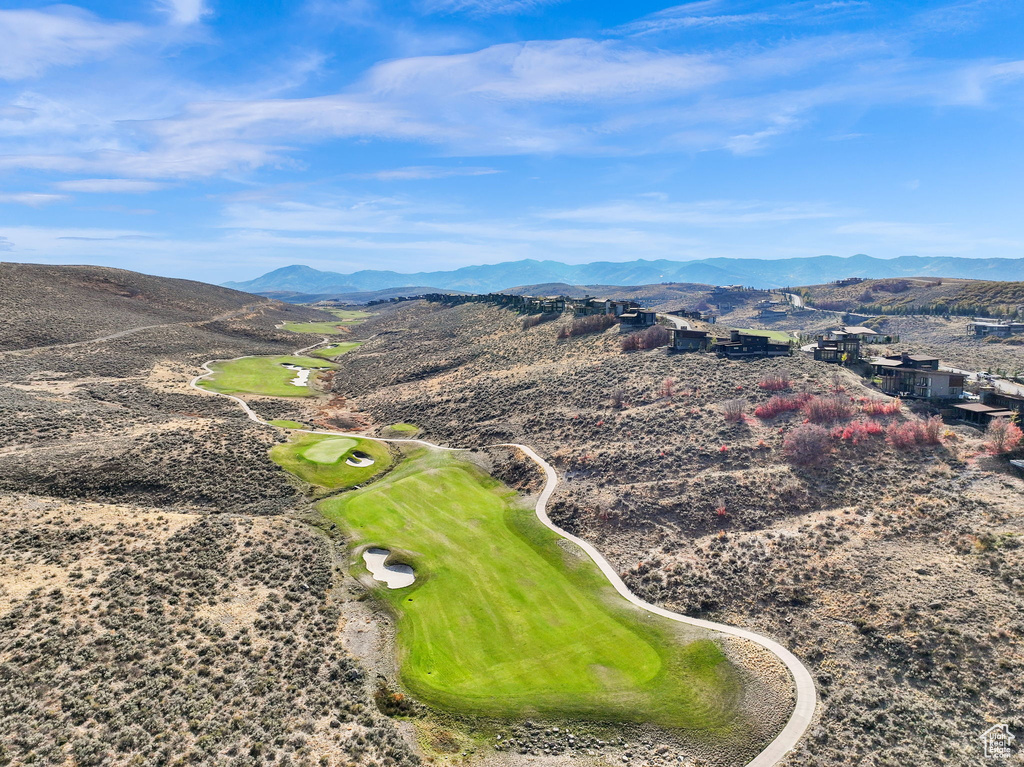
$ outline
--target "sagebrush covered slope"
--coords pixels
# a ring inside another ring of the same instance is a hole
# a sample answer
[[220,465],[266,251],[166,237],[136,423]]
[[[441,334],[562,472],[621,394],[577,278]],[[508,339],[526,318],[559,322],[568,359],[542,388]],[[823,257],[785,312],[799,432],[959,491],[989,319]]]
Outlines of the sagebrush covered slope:
[[267,299],[225,288],[192,281],[151,276],[125,270],[92,266],[55,266],[31,264],[0,263],[0,318],[0,350],[24,348],[77,341],[119,332],[131,328],[175,322],[201,322],[255,303],[267,303]]
[[[489,307],[410,304],[385,311],[361,330],[370,337],[360,349],[340,359],[334,387],[351,411],[376,425],[412,421],[435,441],[472,445],[514,440],[535,446],[558,467],[563,481],[551,515],[558,524],[596,543],[638,594],[669,607],[747,626],[778,639],[812,666],[823,702],[821,718],[790,763],[818,767],[861,764],[869,752],[887,764],[943,765],[980,759],[974,735],[989,721],[1004,721],[1017,731],[1024,723],[1013,703],[1024,695],[1024,620],[1024,485],[1005,463],[984,453],[981,433],[967,426],[948,425],[936,444],[897,445],[885,432],[929,416],[928,412],[870,416],[861,400],[878,397],[851,373],[805,358],[729,362],[704,354],[670,356],[663,349],[623,354],[617,330],[559,341],[562,319],[523,330],[519,316]],[[800,410],[759,418],[774,393],[758,386],[773,371],[791,378],[782,396],[844,401],[843,415],[825,426],[825,461],[797,466],[784,453],[785,437],[810,416]],[[855,424],[871,420],[881,427],[871,434]]]

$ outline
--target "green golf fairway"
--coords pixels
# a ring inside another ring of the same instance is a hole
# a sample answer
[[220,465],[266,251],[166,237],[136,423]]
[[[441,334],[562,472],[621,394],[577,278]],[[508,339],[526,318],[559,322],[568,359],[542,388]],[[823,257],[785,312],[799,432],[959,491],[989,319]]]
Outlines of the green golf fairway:
[[351,323],[365,321],[365,319],[374,315],[366,311],[352,310],[328,309],[327,311],[343,321]]
[[306,353],[312,356],[327,359],[337,357],[361,346],[363,342],[344,342],[340,343],[336,343],[324,348],[311,351]]
[[204,388],[225,394],[247,393],[273,396],[296,397],[307,397],[316,394],[308,386],[302,387],[294,385],[290,382],[296,378],[296,371],[283,367],[287,364],[314,369],[329,369],[337,367],[328,361],[306,357],[280,356],[278,357],[248,357],[222,362],[217,362],[210,365],[215,375],[198,382]]
[[305,449],[302,454],[306,459],[317,463],[326,464],[335,463],[358,445],[357,440],[343,437],[337,438],[328,438],[314,443]]
[[789,333],[784,331],[778,331],[758,329],[738,329],[743,334],[765,336],[776,342],[781,343],[787,343],[795,340],[793,336]]
[[347,329],[334,322],[308,322],[304,323],[290,322],[285,322],[282,328],[288,331],[298,333],[314,333],[326,335],[348,333]]
[[272,425],[283,428],[296,429],[301,429],[306,428],[304,424],[295,421],[284,419],[276,419],[268,422]]
[[708,633],[680,625],[636,608],[618,595],[589,558],[565,551],[558,543],[565,541],[540,523],[532,511],[513,506],[514,493],[473,466],[440,451],[420,450],[385,478],[365,488],[321,502],[323,514],[347,530],[354,546],[371,545],[391,549],[415,569],[416,583],[403,589],[376,588],[377,595],[394,609],[397,619],[397,650],[403,684],[424,702],[459,713],[503,717],[546,716],[562,719],[645,722],[667,726],[725,732],[735,717],[743,689],[739,677]]
[[[390,468],[392,461],[391,453],[385,445],[377,441],[325,435],[293,433],[288,443],[275,445],[270,451],[270,458],[283,468],[311,484],[330,489],[350,487],[366,481]],[[345,460],[354,449],[367,455],[375,462],[371,465],[362,467],[349,465]]]

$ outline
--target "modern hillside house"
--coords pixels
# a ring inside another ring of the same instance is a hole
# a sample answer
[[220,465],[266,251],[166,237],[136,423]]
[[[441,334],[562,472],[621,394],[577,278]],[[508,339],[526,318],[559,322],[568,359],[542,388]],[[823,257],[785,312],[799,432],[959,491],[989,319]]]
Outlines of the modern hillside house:
[[648,327],[657,324],[657,313],[652,310],[639,308],[619,315],[619,318],[622,324],[638,327]]
[[978,337],[983,337],[991,335],[999,337],[1008,337],[1014,335],[1024,335],[1024,323],[1018,322],[1010,322],[991,319],[976,319],[969,323],[967,331],[969,335],[974,335]]
[[939,370],[939,358],[904,353],[899,355],[872,358],[871,363],[876,382],[884,393],[910,399],[943,400],[959,398],[963,391],[964,375]]
[[986,425],[996,418],[1013,418],[1017,415],[1014,411],[978,403],[954,404],[953,409],[959,419],[978,425]]
[[733,359],[791,356],[792,349],[790,344],[776,341],[767,336],[744,333],[737,330],[732,330],[729,339],[717,339],[710,349],[720,356]]
[[693,330],[679,328],[677,329],[670,329],[671,339],[670,350],[681,352],[692,351],[706,351],[712,342],[709,333],[705,331]]
[[840,329],[830,330],[819,336],[816,345],[813,349],[814,360],[847,365],[857,362],[861,357],[861,345],[878,334],[870,328],[846,326]]

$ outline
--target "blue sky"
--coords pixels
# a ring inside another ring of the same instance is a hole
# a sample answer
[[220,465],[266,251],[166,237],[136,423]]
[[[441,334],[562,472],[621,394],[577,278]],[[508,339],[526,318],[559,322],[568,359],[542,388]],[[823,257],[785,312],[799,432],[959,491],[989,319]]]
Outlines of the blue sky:
[[1024,3],[979,0],[949,3],[836,0],[781,3],[705,0],[689,3],[510,0],[251,0],[113,0],[70,5],[7,1],[0,11],[0,259],[12,261],[101,264],[216,282],[249,278],[294,262],[343,272],[367,268],[413,271],[531,258],[571,262],[724,256],[775,258],[822,254],[1024,256],[1021,190],[1024,173]]

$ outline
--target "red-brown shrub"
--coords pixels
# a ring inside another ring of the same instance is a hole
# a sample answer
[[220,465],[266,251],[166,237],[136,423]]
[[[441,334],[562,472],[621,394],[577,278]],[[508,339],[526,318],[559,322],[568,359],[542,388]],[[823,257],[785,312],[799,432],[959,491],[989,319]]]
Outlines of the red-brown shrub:
[[803,411],[809,421],[818,424],[825,424],[848,419],[853,415],[852,403],[848,397],[833,395],[825,397],[810,396],[803,405]]
[[1011,451],[1019,445],[1024,437],[1024,432],[1007,418],[997,418],[990,421],[986,433],[988,440],[985,444],[986,449],[993,455],[997,455]]
[[861,411],[868,415],[894,415],[900,413],[902,408],[902,403],[900,399],[896,398],[889,400],[884,400],[876,398],[866,398],[862,400]]
[[784,438],[783,449],[785,455],[789,461],[797,465],[806,466],[816,465],[826,461],[831,451],[830,436],[828,430],[813,424],[802,424],[789,431]]
[[884,431],[883,427],[877,422],[872,420],[858,420],[843,426],[836,426],[831,435],[835,438],[851,442],[856,445],[870,437],[882,434]]
[[771,372],[767,373],[759,380],[758,385],[761,389],[768,391],[781,391],[790,388],[791,382],[788,372]]
[[938,444],[941,440],[943,422],[939,416],[933,416],[922,421],[918,420],[892,423],[886,430],[886,437],[888,443],[897,448],[907,448],[930,444]]
[[757,407],[754,412],[755,416],[761,419],[770,419],[784,412],[793,412],[801,409],[802,405],[801,400],[795,397],[780,395],[774,395],[766,403]]

